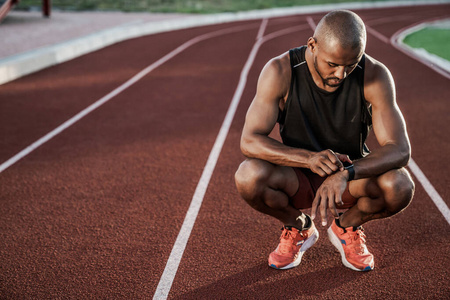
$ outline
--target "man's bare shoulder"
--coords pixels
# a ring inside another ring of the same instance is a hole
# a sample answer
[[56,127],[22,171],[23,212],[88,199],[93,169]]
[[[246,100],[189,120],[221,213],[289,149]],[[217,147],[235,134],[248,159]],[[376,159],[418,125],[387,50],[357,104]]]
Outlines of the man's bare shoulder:
[[388,68],[384,64],[372,57],[366,54],[364,81],[364,93],[367,101],[371,103],[380,99],[386,99],[393,100],[393,97],[395,97],[395,88],[393,79],[391,74]]
[[286,76],[290,77],[291,68],[290,67],[290,62],[289,53],[287,52],[275,57],[268,61],[263,70],[263,73],[268,73],[273,76],[275,76],[279,78],[286,78]]
[[366,85],[374,82],[375,81],[389,79],[386,77],[390,77],[390,72],[388,68],[382,63],[374,58],[366,54],[365,57],[366,57],[365,64],[365,81]]
[[289,53],[287,52],[273,58],[267,62],[262,71],[259,79],[258,90],[265,94],[270,94],[275,93],[277,99],[284,98],[286,97],[289,90],[291,73]]

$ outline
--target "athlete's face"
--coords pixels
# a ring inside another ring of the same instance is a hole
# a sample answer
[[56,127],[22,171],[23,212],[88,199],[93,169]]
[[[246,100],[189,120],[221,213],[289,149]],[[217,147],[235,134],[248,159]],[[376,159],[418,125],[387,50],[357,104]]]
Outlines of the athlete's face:
[[317,75],[321,78],[323,85],[333,88],[337,88],[342,84],[344,79],[355,69],[363,54],[360,49],[344,49],[337,44],[323,45],[320,47],[316,42],[313,54],[313,64]]
[[357,64],[348,66],[341,66],[331,61],[326,61],[326,64],[323,64],[324,66],[320,68],[319,67],[317,56],[314,56],[314,67],[317,73],[321,77],[322,82],[325,86],[334,87],[332,88],[338,87],[342,84],[344,79],[353,71]]

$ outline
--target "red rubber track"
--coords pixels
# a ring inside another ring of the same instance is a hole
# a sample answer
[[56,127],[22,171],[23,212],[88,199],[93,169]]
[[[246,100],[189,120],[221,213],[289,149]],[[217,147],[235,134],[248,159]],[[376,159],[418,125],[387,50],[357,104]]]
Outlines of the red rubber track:
[[[0,86],[0,162],[5,161],[183,43],[202,34],[240,25],[251,25],[244,30],[201,41],[182,52],[153,71],[138,82],[0,174],[0,299],[74,298],[79,299],[147,299],[153,297],[198,182],[239,80],[239,76],[255,41],[261,19],[176,31],[129,40]],[[390,219],[365,224],[369,248],[376,257],[375,270],[367,273],[355,272],[344,267],[337,252],[328,240],[325,228],[319,228],[321,237],[316,245],[304,255],[300,267],[286,271],[279,271],[267,267],[267,258],[278,242],[280,223],[251,209],[238,195],[235,189],[233,175],[243,157],[239,149],[239,140],[247,108],[253,97],[259,72],[267,60],[305,42],[313,31],[306,29],[270,40],[262,45],[251,69],[244,93],[214,172],[169,294],[169,299],[443,299],[449,298],[449,225],[418,181],[413,203],[402,213]],[[449,82],[444,77],[369,34],[367,52],[387,65],[392,72],[397,85],[398,103],[406,119],[413,149],[413,158],[448,205],[449,201],[448,171],[441,165],[450,149],[446,127],[449,122]],[[389,39],[398,30],[420,21],[450,15],[450,5],[434,5],[357,11],[370,27]],[[307,24],[307,15],[269,19],[265,35],[288,27]],[[317,23],[323,14],[309,15]]]

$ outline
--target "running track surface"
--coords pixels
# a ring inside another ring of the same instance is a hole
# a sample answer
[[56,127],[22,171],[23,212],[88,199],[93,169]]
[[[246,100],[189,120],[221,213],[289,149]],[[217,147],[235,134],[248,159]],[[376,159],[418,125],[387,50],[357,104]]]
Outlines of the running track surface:
[[[417,180],[414,200],[409,208],[395,218],[365,224],[369,248],[376,257],[376,270],[366,273],[354,272],[342,266],[339,255],[326,236],[326,229],[318,224],[321,237],[316,245],[304,255],[300,267],[286,271],[278,271],[267,267],[267,255],[277,246],[281,225],[278,221],[254,211],[239,198],[234,185],[234,172],[243,158],[239,149],[239,139],[246,111],[254,94],[258,75],[265,62],[291,48],[304,44],[323,13],[224,24],[158,34],[126,41],[0,86],[0,161],[4,162],[169,53],[175,54],[135,83],[0,173],[0,299],[72,298],[81,299],[153,298],[164,298],[168,292],[168,299],[359,299],[363,298],[442,299],[449,297],[449,224]],[[435,5],[357,11],[370,28],[367,52],[387,65],[396,80],[398,101],[407,122],[415,161],[447,205],[450,194],[448,171],[445,162],[450,149],[448,134],[450,92],[448,79],[389,45],[389,38],[399,30],[417,22],[449,16],[450,5]],[[188,241],[171,279],[162,276],[201,177],[233,96],[240,101],[225,138],[210,180],[202,189],[206,191],[191,233],[183,236]],[[241,96],[236,88],[253,47],[255,55]],[[178,53],[171,52],[187,41],[194,42]],[[264,37],[254,48],[258,34]],[[205,39],[191,41],[200,35]]]

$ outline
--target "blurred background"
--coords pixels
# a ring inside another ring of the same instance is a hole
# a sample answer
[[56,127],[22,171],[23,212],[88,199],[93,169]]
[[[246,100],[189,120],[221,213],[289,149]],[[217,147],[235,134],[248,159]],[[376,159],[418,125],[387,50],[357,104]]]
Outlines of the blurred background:
[[[283,7],[307,5],[313,5],[329,3],[358,2],[376,2],[373,0],[249,0],[245,1],[241,0],[51,0],[52,10],[62,10],[77,11],[90,10],[113,11],[138,12],[166,12],[189,13],[206,13],[231,12],[279,7]],[[20,10],[40,10],[41,6],[42,0],[20,0],[16,8]],[[381,2],[389,2],[393,0],[381,0]]]

